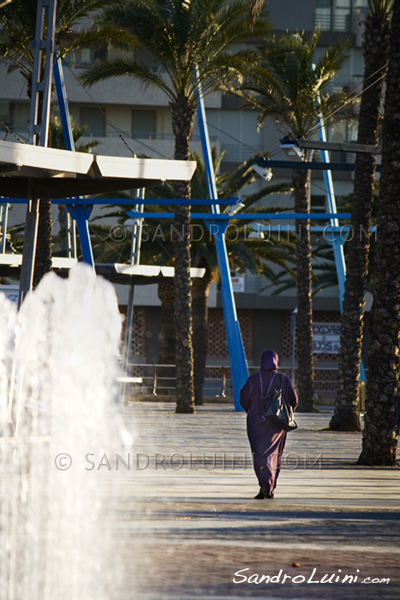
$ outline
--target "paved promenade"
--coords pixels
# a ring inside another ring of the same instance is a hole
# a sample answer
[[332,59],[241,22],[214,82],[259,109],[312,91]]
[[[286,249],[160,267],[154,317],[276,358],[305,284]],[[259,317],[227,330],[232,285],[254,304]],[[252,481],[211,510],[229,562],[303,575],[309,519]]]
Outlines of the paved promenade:
[[277,491],[273,500],[253,500],[258,488],[252,467],[243,413],[236,413],[230,405],[207,404],[197,408],[196,415],[176,415],[172,403],[133,403],[124,408],[125,427],[134,435],[134,444],[129,454],[130,468],[119,465],[121,489],[117,528],[126,557],[132,559],[126,599],[160,600],[254,598],[367,599],[398,600],[400,594],[400,470],[396,468],[368,468],[355,465],[361,449],[361,434],[326,431],[331,414],[326,408],[316,415],[297,414],[299,429],[289,435]]

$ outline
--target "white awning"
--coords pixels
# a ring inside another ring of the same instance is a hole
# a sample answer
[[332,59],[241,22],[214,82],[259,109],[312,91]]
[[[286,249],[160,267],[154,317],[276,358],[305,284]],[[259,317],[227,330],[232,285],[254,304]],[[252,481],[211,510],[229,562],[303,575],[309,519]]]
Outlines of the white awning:
[[14,142],[0,141],[0,196],[27,198],[32,194],[32,183],[37,197],[52,199],[127,189],[132,189],[160,185],[167,180],[190,181],[196,168],[196,161],[184,161],[156,159],[129,158],[90,154],[47,148]]

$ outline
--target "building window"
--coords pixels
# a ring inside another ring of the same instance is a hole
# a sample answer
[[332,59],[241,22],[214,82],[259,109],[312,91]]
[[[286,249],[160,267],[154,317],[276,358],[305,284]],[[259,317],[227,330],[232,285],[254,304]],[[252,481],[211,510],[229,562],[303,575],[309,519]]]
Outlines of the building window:
[[331,31],[332,25],[332,0],[317,0],[315,16],[315,26],[320,28],[323,31]]
[[311,209],[315,212],[325,212],[326,210],[326,196],[324,195],[318,195],[312,194],[311,197]]
[[106,116],[103,108],[101,112],[98,108],[92,107],[81,107],[79,114],[79,122],[81,126],[86,125],[86,129],[84,135],[94,137],[105,137],[106,133]]
[[138,137],[151,138],[155,136],[156,132],[156,111],[152,110],[144,110],[140,109],[138,110],[134,109],[136,110],[132,110],[131,125],[132,137]]
[[9,123],[9,103],[8,101],[0,100],[0,121],[8,125]]
[[9,122],[10,126],[16,130],[21,131],[29,131],[30,111],[30,102],[9,102]]
[[351,32],[353,29],[353,17],[367,10],[368,6],[367,0],[316,0],[315,22],[315,26],[320,28],[322,31]]
[[99,60],[107,60],[107,49],[98,47],[93,48],[87,47],[82,47],[74,52],[73,55],[72,64],[77,68],[88,68],[95,64]]
[[154,55],[146,49],[138,47],[134,49],[134,59],[138,62],[152,70],[156,72],[162,71],[162,67],[158,64]]

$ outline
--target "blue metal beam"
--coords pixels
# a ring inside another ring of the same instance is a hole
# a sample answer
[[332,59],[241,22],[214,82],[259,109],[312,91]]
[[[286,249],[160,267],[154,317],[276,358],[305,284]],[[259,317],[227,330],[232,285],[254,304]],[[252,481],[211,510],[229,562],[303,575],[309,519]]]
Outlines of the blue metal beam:
[[[340,239],[340,236],[335,236],[329,241],[332,246],[335,261],[339,290],[339,298],[340,312],[343,313],[343,299],[345,291],[346,270],[346,266],[343,247],[343,240]],[[337,209],[331,170],[330,156],[328,150],[320,150],[320,157],[323,164],[327,167],[323,172],[323,176],[326,194],[326,205],[328,212],[335,214]],[[326,132],[324,121],[321,115],[317,118],[317,124],[318,138],[320,142],[327,143]],[[362,359],[360,361],[360,381],[366,381],[365,371]],[[333,216],[330,219],[330,225],[334,228],[339,225],[338,218]]]
[[71,205],[66,207],[67,209],[73,219],[76,221],[78,230],[83,262],[88,264],[95,268],[88,226],[88,220],[93,209],[93,205],[83,206],[84,205],[77,206]]
[[[220,215],[219,205],[211,204],[212,219],[226,216],[224,222],[225,226],[219,227],[217,232],[213,232],[218,261],[221,284],[221,292],[227,341],[235,409],[237,411],[243,410],[240,404],[240,391],[248,377],[248,368],[237,315],[226,246],[225,235],[226,228],[229,224],[229,218],[225,215]],[[219,200],[217,190],[210,146],[203,95],[198,71],[197,69],[198,103],[197,114],[202,151],[206,174],[209,199],[215,203],[222,204]]]
[[[344,293],[346,273],[346,268],[343,247],[343,245],[337,235],[330,241],[333,250],[339,289],[339,297],[340,311],[342,312],[343,299]],[[324,187],[325,185],[326,206],[327,212],[330,213],[329,219],[331,227],[339,227],[338,217],[334,216],[337,211],[337,209],[331,170],[325,169],[323,172]],[[318,139],[322,142],[326,142],[326,133],[323,118],[319,115],[317,122]],[[327,150],[319,150],[321,160],[326,166],[330,164],[330,158]]]
[[53,65],[53,72],[55,85],[57,93],[58,103],[65,147],[66,150],[75,151],[75,146],[72,133],[71,123],[66,91],[62,67],[61,63],[61,59],[58,58]]
[[[324,220],[333,218],[342,219],[351,219],[351,213],[238,213],[234,215],[230,215],[227,213],[211,214],[213,213],[191,213],[191,219],[198,219],[209,220],[215,222],[219,221],[242,220],[250,220],[254,221],[261,220],[297,220],[301,219],[320,220]],[[167,218],[172,219],[175,213],[147,212],[140,213],[132,210],[127,212],[127,215],[133,218],[165,219]]]

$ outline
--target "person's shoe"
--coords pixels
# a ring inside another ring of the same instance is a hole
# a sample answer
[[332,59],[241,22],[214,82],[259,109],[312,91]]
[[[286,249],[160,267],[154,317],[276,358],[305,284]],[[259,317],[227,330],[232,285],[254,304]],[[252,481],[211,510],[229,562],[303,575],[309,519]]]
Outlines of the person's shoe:
[[254,498],[255,499],[265,499],[265,492],[260,491]]
[[270,499],[274,497],[273,491],[270,491],[264,488],[260,488],[260,490],[258,494],[253,498],[256,499]]

